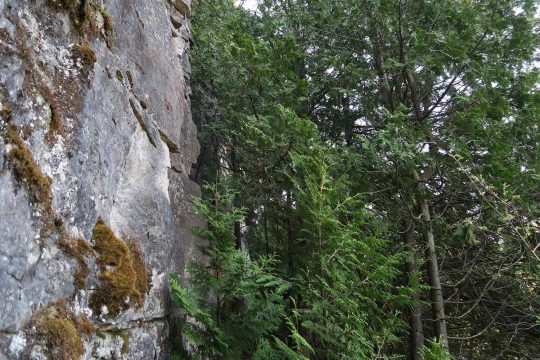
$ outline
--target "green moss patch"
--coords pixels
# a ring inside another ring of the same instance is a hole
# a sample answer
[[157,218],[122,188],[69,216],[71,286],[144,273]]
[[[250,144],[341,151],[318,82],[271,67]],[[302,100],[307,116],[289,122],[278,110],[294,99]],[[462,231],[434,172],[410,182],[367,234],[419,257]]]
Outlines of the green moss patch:
[[45,137],[47,141],[52,145],[55,141],[56,135],[60,135],[65,138],[65,128],[63,120],[63,116],[60,103],[58,99],[50,88],[40,79],[38,79],[36,88],[43,97],[48,104],[51,112],[49,125],[48,130]]
[[112,48],[115,37],[114,27],[112,18],[101,6],[97,6],[97,10],[103,18],[104,24],[105,39],[108,47]]
[[133,268],[134,268],[136,275],[135,287],[142,295],[146,294],[150,290],[151,280],[150,276],[146,267],[144,263],[142,253],[137,243],[132,239],[128,244],[132,257]]
[[35,325],[36,336],[41,339],[46,343],[46,351],[52,359],[72,360],[80,358],[84,353],[83,336],[88,337],[94,332],[94,327],[91,321],[84,316],[77,316],[71,311],[68,308],[65,300],[61,300],[50,305],[34,314],[31,320],[31,325]]
[[42,172],[39,166],[35,161],[32,153],[28,146],[24,143],[17,130],[14,126],[10,125],[7,129],[6,134],[7,141],[11,146],[8,156],[8,160],[17,181],[26,188],[31,202],[38,205],[44,223],[41,233],[42,237],[49,235],[53,227],[53,213],[52,202],[51,179]]
[[63,230],[61,236],[59,244],[60,248],[68,255],[77,260],[77,267],[74,274],[74,285],[76,289],[82,289],[86,288],[87,280],[89,273],[89,267],[87,261],[87,257],[93,255],[94,251],[89,243],[84,239],[80,237],[73,237]]
[[189,15],[190,11],[190,9],[189,7],[184,0],[170,0],[170,1],[175,8],[183,15]]
[[1,88],[0,91],[0,120],[2,120],[6,122],[9,122],[11,118],[12,112],[12,107],[4,93],[4,92]]
[[94,248],[97,254],[97,263],[100,267],[101,273],[97,276],[101,282],[99,288],[94,291],[90,299],[90,305],[96,313],[101,314],[101,309],[104,304],[107,308],[109,313],[116,314],[132,304],[138,308],[142,307],[144,303],[144,296],[148,289],[148,273],[144,265],[140,251],[132,245],[131,246],[116,236],[113,231],[109,228],[101,218],[98,219],[93,231],[93,237],[95,244]]

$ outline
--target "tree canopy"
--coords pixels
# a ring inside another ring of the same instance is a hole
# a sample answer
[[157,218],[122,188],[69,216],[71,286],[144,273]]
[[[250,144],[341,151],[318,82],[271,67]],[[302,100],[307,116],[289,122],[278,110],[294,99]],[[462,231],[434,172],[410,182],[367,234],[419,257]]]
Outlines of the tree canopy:
[[540,110],[539,55],[540,35],[538,2],[526,0],[339,0],[263,0],[255,12],[238,7],[233,0],[196,0],[193,5],[193,110],[202,147],[198,165],[191,175],[206,188],[198,206],[209,227],[199,230],[205,262],[192,265],[188,281],[171,280],[172,298],[188,316],[179,330],[187,337],[184,357],[219,359],[537,359],[540,355],[540,252],[539,120]]

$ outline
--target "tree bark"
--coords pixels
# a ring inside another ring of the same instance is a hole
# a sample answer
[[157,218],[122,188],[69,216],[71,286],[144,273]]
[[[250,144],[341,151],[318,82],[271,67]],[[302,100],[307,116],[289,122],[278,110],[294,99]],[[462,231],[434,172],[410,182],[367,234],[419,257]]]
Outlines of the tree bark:
[[421,203],[422,214],[426,223],[427,228],[425,232],[425,238],[428,245],[428,275],[430,280],[432,303],[432,314],[435,325],[435,333],[444,348],[448,350],[448,336],[447,332],[443,298],[438,265],[434,236],[431,221],[429,206],[425,200]]
[[[420,304],[420,293],[416,290],[412,296],[413,305],[409,314],[410,336],[410,351],[412,360],[422,360],[423,358],[421,351],[424,344],[424,337],[422,321],[422,310]],[[415,225],[413,220],[409,220],[405,222],[406,230],[404,237],[404,242],[409,254],[409,259],[406,264],[406,271],[410,278],[418,269],[416,249],[415,246]],[[408,283],[411,287],[414,284]]]
[[[234,221],[234,225],[235,245],[236,249],[240,250],[242,246],[242,240],[241,225],[239,221]],[[235,175],[239,174],[239,169],[236,157],[236,151],[234,147],[233,148],[231,152],[231,160],[232,170]],[[234,202],[235,208],[238,204],[238,200],[239,199],[235,198]]]
[[439,271],[437,255],[429,205],[422,195],[426,193],[425,179],[422,179],[415,169],[413,173],[415,179],[418,183],[419,191],[420,195],[419,200],[419,204],[425,224],[424,237],[427,244],[428,274],[431,287],[432,318],[434,323],[436,337],[440,342],[444,349],[448,350],[449,348],[443,297]]

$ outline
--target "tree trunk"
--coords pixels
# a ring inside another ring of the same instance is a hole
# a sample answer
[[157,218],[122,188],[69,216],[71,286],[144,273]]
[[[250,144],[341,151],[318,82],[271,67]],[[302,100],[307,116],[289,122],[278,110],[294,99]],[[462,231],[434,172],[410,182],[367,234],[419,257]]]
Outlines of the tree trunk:
[[438,264],[434,235],[431,220],[430,210],[428,202],[423,197],[427,190],[425,184],[426,179],[422,179],[415,169],[413,175],[418,184],[420,196],[419,203],[425,224],[424,237],[427,244],[428,274],[431,288],[432,317],[434,324],[436,336],[445,350],[449,349],[443,297]]
[[[286,218],[287,236],[287,259],[289,275],[291,276],[294,274],[293,269],[294,264],[293,259],[293,247],[294,239],[292,226],[291,219],[288,215]],[[287,190],[286,194],[287,208],[288,212],[292,207],[292,203],[291,192]]]
[[441,344],[448,351],[448,336],[447,332],[443,298],[438,265],[434,236],[431,221],[429,205],[424,199],[421,203],[422,215],[426,223],[425,238],[428,246],[427,250],[428,264],[428,274],[431,287],[432,309],[432,316],[435,326],[435,333]]
[[[242,242],[241,225],[239,221],[234,221],[234,225],[235,245],[236,249],[240,250],[242,246]],[[236,157],[236,151],[234,147],[233,148],[231,152],[231,160],[232,170],[234,174],[238,176],[239,170]],[[235,196],[234,204],[236,208],[238,205],[238,200]]]
[[[411,336],[410,341],[410,351],[412,360],[423,360],[421,350],[424,344],[424,338],[422,322],[422,310],[420,304],[420,293],[416,290],[412,296],[413,306],[409,315],[410,332]],[[410,279],[414,272],[418,271],[417,256],[415,246],[415,226],[414,221],[410,220],[405,223],[406,229],[404,237],[404,242],[409,254],[409,259],[406,264],[406,271]],[[414,285],[409,282],[409,287]]]

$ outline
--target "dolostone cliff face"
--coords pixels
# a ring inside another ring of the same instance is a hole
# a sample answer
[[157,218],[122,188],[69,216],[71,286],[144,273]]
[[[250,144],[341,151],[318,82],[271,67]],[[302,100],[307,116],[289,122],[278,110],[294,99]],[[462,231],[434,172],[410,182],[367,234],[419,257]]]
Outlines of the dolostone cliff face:
[[0,359],[167,359],[170,355],[171,308],[168,292],[168,276],[172,273],[183,273],[186,262],[196,256],[196,241],[190,228],[199,223],[191,205],[191,198],[200,192],[189,176],[199,150],[190,110],[190,68],[188,56],[191,41],[188,0],[0,0]]

